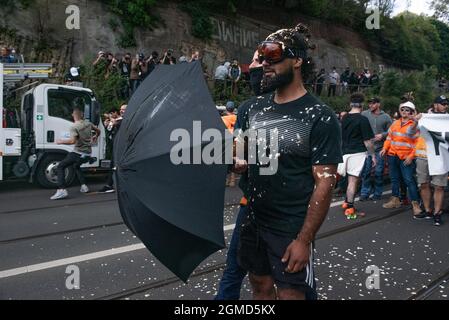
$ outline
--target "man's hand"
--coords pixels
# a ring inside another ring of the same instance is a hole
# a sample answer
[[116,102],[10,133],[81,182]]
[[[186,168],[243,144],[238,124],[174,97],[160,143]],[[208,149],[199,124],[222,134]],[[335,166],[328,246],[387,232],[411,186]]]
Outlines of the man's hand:
[[378,134],[376,135],[375,136],[374,141],[379,142],[383,140],[383,136],[382,134]]
[[302,271],[306,267],[310,260],[311,244],[307,244],[297,239],[289,245],[281,261],[288,264],[285,270],[288,273],[296,273]]
[[375,167],[377,166],[377,160],[375,155],[370,156],[372,157],[372,166]]
[[411,165],[414,159],[414,156],[410,155],[412,156],[408,156],[404,161],[404,165],[408,166]]
[[384,149],[380,152],[380,156],[383,157],[386,155],[386,150]]
[[98,137],[99,136],[95,135],[92,137],[92,143],[95,144],[97,143]]
[[247,171],[248,167],[248,165],[247,161],[239,159],[235,157],[234,158],[234,166],[232,171],[235,173],[240,174],[242,174]]
[[423,115],[424,114],[420,113],[414,116],[412,116],[412,119],[416,122],[417,122],[422,119]]

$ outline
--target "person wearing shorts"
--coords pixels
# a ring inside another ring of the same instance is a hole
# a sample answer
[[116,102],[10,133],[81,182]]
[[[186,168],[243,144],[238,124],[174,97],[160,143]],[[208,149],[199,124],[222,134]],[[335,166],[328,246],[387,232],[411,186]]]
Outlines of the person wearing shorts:
[[[334,111],[308,92],[304,87],[302,66],[309,61],[307,56],[310,34],[306,26],[300,24],[293,28],[280,30],[272,34],[259,45],[259,59],[263,61],[264,77],[262,83],[265,92],[276,91],[249,100],[249,106],[243,115],[242,126],[236,138],[237,144],[248,146],[245,159],[236,159],[235,171],[241,172],[247,171],[248,181],[248,215],[242,225],[237,255],[239,266],[248,271],[254,300],[300,300],[316,298],[313,264],[313,246],[316,235],[327,215],[336,181],[337,166],[342,160],[340,126]],[[247,138],[253,133],[257,135],[255,139]],[[265,153],[269,162],[262,161]]]
[[[429,171],[429,167],[427,157],[427,148],[425,140],[422,136],[420,136],[416,145],[416,168],[418,184],[425,211],[421,212],[421,214],[413,216],[415,219],[420,220],[425,219],[434,220],[434,226],[440,226],[443,224],[442,217],[443,211],[444,193],[448,183],[448,175],[447,173],[439,175],[430,176]],[[429,111],[434,114],[443,114],[447,113],[448,105],[448,99],[444,96],[440,96],[435,99],[432,109]],[[433,195],[434,209],[431,208],[432,192],[431,185],[434,189]],[[417,115],[415,119],[419,120],[422,115]]]
[[376,167],[376,157],[374,156],[374,146],[372,142],[374,135],[372,128],[368,119],[361,114],[365,98],[363,94],[359,93],[354,93],[350,99],[350,104],[351,110],[344,118],[342,122],[343,163],[338,166],[338,174],[342,176],[348,176],[348,184],[345,201],[343,207],[345,214],[348,218],[356,218],[356,210],[354,206],[354,201],[359,180],[369,153],[372,157],[373,166]]

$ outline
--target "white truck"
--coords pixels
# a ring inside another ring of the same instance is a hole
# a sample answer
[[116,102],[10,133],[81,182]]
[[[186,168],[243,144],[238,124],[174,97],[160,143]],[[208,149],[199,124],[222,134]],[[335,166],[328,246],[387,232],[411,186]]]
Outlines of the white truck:
[[[14,121],[7,121],[14,118],[14,112],[10,110],[6,111],[4,104],[4,88],[14,82],[21,81],[25,79],[43,79],[48,78],[52,68],[51,64],[0,64],[0,181],[12,178],[25,178],[45,188],[56,188],[57,179],[55,170],[59,162],[72,150],[73,146],[55,144],[57,139],[69,137],[73,120],[71,116],[74,107],[84,109],[85,117],[101,130],[101,136],[93,147],[91,162],[83,165],[83,170],[96,171],[110,169],[110,161],[105,159],[106,141],[105,130],[101,120],[100,106],[91,90],[86,88],[51,84],[40,84],[23,94],[19,118]],[[72,183],[75,177],[74,168],[70,167],[66,169],[66,181]]]

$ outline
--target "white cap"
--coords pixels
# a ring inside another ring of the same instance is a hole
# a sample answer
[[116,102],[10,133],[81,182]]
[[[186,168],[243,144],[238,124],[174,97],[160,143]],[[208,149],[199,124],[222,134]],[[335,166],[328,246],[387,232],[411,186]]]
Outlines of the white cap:
[[79,76],[79,72],[77,68],[76,67],[72,67],[70,70],[70,74],[74,77],[78,77]]
[[412,102],[408,101],[409,102],[406,102],[400,105],[400,108],[405,107],[409,108],[415,111],[416,113],[416,108],[414,104]]

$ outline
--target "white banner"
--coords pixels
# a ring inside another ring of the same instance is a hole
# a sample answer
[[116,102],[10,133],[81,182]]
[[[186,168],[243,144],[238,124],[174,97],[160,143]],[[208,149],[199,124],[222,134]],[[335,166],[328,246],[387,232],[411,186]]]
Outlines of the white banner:
[[449,172],[449,114],[425,114],[419,122],[419,128],[423,137],[426,141],[427,149],[427,154],[429,165],[429,172],[431,176],[444,174]]

